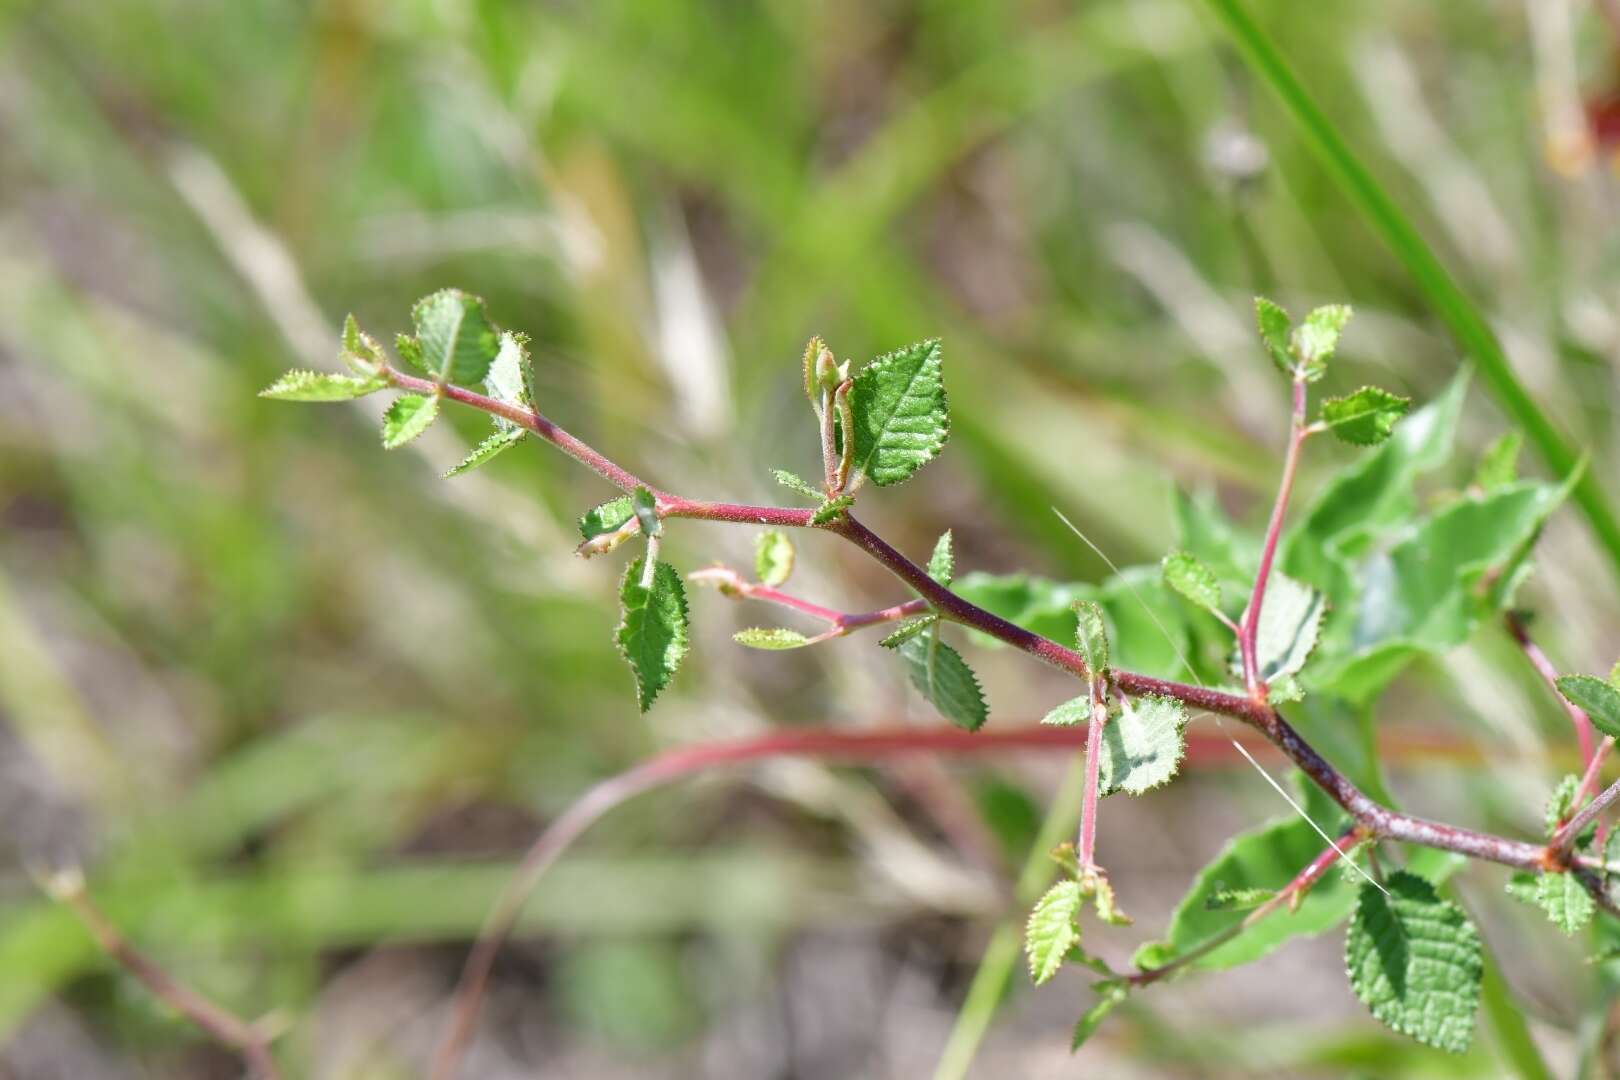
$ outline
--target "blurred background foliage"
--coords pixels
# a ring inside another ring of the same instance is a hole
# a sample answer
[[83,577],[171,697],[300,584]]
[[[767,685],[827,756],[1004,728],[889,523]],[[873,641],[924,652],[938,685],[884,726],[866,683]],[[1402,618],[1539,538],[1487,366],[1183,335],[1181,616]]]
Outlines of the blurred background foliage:
[[[0,13],[0,1072],[17,1077],[232,1076],[236,1064],[109,966],[70,917],[39,898],[29,868],[79,862],[111,916],[178,975],[248,1016],[279,1009],[289,1028],[278,1049],[295,1076],[415,1076],[437,1032],[466,941],[525,843],[581,790],[665,745],[798,724],[938,723],[869,641],[780,656],[744,654],[727,635],[759,617],[711,594],[694,596],[696,655],[646,721],[610,643],[617,564],[573,558],[572,517],[607,494],[595,478],[535,444],[452,483],[437,478],[485,428],[461,413],[402,453],[378,451],[375,404],[289,409],[253,395],[287,366],[331,367],[345,311],[382,337],[406,326],[410,301],[448,283],[485,295],[501,324],[531,334],[541,409],[634,470],[686,495],[780,502],[768,466],[815,474],[816,443],[794,365],[811,333],[858,360],[932,334],[945,338],[955,435],[946,455],[905,490],[863,500],[863,517],[917,557],[950,525],[962,568],[1100,582],[1107,566],[1052,513],[1060,508],[1119,566],[1154,562],[1177,538],[1175,492],[1201,493],[1250,526],[1268,507],[1287,418],[1281,388],[1250,333],[1249,296],[1357,307],[1333,389],[1373,381],[1430,401],[1458,372],[1459,355],[1397,261],[1344,197],[1202,7],[1179,0],[854,2],[321,0],[9,0]],[[666,789],[616,812],[548,880],[503,960],[469,1069],[472,1076],[915,1076],[931,1070],[1064,762],[1024,758],[863,770],[781,762]],[[1327,112],[1491,319],[1521,377],[1606,483],[1613,474],[1620,254],[1613,138],[1615,28],[1574,0],[1415,5],[1254,5]],[[1496,1075],[1501,1037],[1458,1060],[1386,1036],[1349,996],[1333,935],[1132,1001],[1081,1059],[1111,1075]],[[1379,710],[1388,783],[1420,812],[1534,835],[1542,797],[1572,758],[1567,726],[1499,629],[1404,674]],[[1107,803],[1100,851],[1139,926],[1095,943],[1115,959],[1152,934],[1226,837],[1283,809],[1211,727],[1181,784],[1128,807]],[[1503,907],[1499,870],[1470,866],[1456,878],[1545,1054],[1560,1074],[1601,1057],[1611,990],[1530,912]],[[1577,515],[1550,523],[1526,594],[1544,647],[1568,670],[1606,671],[1616,649],[1615,580]],[[984,1076],[1062,1074],[1084,980],[1036,995],[1017,977],[975,1066]],[[903,599],[898,587],[842,544],[803,539],[796,592],[850,610]],[[1070,689],[1014,654],[977,653],[998,726],[1032,722]],[[677,564],[747,563],[748,531],[690,523],[669,531]],[[1463,406],[1460,462],[1433,486],[1455,488],[1504,421],[1477,387]],[[1300,487],[1307,498],[1351,453],[1313,446]]]

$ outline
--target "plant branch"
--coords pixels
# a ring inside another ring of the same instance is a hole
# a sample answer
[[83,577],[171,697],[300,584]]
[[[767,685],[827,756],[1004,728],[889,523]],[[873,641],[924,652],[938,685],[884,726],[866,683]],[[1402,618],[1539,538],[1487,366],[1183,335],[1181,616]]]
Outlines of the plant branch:
[[1091,703],[1085,754],[1085,777],[1080,817],[1077,858],[1082,873],[1095,867],[1096,822],[1099,805],[1099,792],[1100,752],[1103,729],[1108,719],[1108,710],[1106,696],[1106,678],[1104,673],[1093,673],[1087,681]]
[[929,608],[928,601],[919,599],[868,612],[856,613],[842,612],[809,602],[768,585],[749,581],[736,571],[726,566],[714,566],[695,571],[687,575],[689,581],[716,586],[723,594],[755,599],[778,604],[827,623],[831,629],[826,636],[842,636],[856,629],[900,620],[925,613]]
[[1531,665],[1546,683],[1553,696],[1563,708],[1570,719],[1580,747],[1581,761],[1589,767],[1595,755],[1593,726],[1585,711],[1571,702],[1558,691],[1556,684],[1559,675],[1557,669],[1530,636],[1526,625],[1519,615],[1510,611],[1505,616],[1505,623],[1510,634],[1520,646]]
[[1548,851],[1560,864],[1565,861],[1578,838],[1588,825],[1620,797],[1620,781],[1616,781],[1597,795],[1555,832],[1548,845]]
[[1289,442],[1282,475],[1266,533],[1252,593],[1239,630],[1239,645],[1246,687],[1251,698],[1258,702],[1266,701],[1266,687],[1260,680],[1257,662],[1257,644],[1259,620],[1268,581],[1278,545],[1303,445],[1309,433],[1306,424],[1306,382],[1303,376],[1296,376],[1293,382],[1293,402]]
[[240,1052],[252,1075],[262,1080],[279,1080],[280,1074],[269,1048],[269,1033],[258,1025],[248,1022],[208,1000],[173,978],[153,961],[128,943],[117,929],[90,899],[81,874],[76,870],[64,870],[51,875],[43,883],[48,893],[75,913],[103,951],[155,996],[218,1042]]

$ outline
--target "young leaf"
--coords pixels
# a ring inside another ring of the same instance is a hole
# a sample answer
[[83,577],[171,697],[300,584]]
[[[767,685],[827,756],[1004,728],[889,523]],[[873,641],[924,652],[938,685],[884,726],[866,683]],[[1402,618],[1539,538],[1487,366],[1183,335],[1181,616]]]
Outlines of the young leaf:
[[447,479],[465,473],[486,463],[507,449],[521,441],[526,433],[523,429],[511,425],[507,430],[494,432],[475,447],[462,462],[442,474]]
[[1366,386],[1349,395],[1327,399],[1321,404],[1320,422],[1338,438],[1353,445],[1370,446],[1383,442],[1393,433],[1395,422],[1410,409],[1410,399],[1395,395],[1376,387]]
[[627,567],[620,591],[622,618],[615,636],[616,643],[635,673],[640,710],[646,713],[658,694],[673,677],[688,649],[688,614],[683,584],[678,572],[667,563],[659,562],[655,565],[651,586],[644,589],[641,583],[644,558],[638,558]]
[[1046,714],[1041,721],[1042,725],[1063,726],[1072,726],[1090,723],[1091,704],[1089,695],[1081,695],[1057,705]]
[[756,576],[762,584],[776,588],[785,583],[791,574],[795,561],[795,550],[791,541],[783,531],[775,529],[767,529],[756,538],[755,555]]
[[809,525],[814,526],[821,526],[831,523],[841,516],[854,502],[853,496],[845,494],[834,498],[825,500],[810,518]]
[[787,628],[747,628],[732,635],[737,643],[751,648],[776,651],[794,649],[810,644],[810,639],[802,633]]
[[1327,363],[1335,353],[1340,336],[1353,311],[1346,305],[1329,305],[1312,310],[1294,331],[1290,345],[1299,370],[1308,381],[1315,381],[1325,373]]
[[1067,954],[1081,939],[1078,917],[1083,899],[1079,882],[1065,879],[1055,884],[1035,903],[1026,925],[1025,948],[1031,977],[1037,986],[1049,981],[1061,967]]
[[1217,614],[1221,614],[1220,602],[1221,596],[1220,585],[1214,571],[1197,558],[1185,551],[1178,550],[1167,555],[1162,562],[1162,572],[1165,583],[1195,604]]
[[1429,882],[1403,870],[1389,875],[1386,893],[1369,883],[1361,887],[1357,909],[1346,939],[1345,962],[1352,990],[1377,1018],[1394,1030],[1437,1048],[1456,1053],[1465,1052],[1471,1042],[1483,975],[1483,952],[1477,931],[1457,905],[1439,897]]
[[661,534],[661,521],[657,512],[656,500],[649,489],[638,485],[630,495],[631,508],[634,515],[638,520],[640,530],[644,536],[653,537]]
[[940,640],[936,630],[908,638],[897,646],[897,652],[906,662],[910,679],[919,692],[932,703],[940,713],[954,724],[969,731],[977,731],[987,719],[987,707],[976,677],[961,655]]
[[1605,734],[1620,738],[1620,691],[1609,683],[1595,677],[1586,675],[1561,676],[1556,682],[1559,692],[1570,702],[1585,711],[1593,724]]
[[483,300],[456,289],[445,289],[422,299],[413,307],[418,362],[440,380],[466,385],[484,381],[501,345],[496,329],[489,321]]
[[819,502],[825,498],[824,493],[804,479],[789,471],[781,469],[772,469],[773,474],[778,483],[810,499]]
[[1155,695],[1146,695],[1127,702],[1120,712],[1104,729],[1099,765],[1100,791],[1105,795],[1121,789],[1130,795],[1139,795],[1168,781],[1175,775],[1184,751],[1182,728],[1186,719],[1185,708],[1180,701]]
[[[533,400],[532,377],[523,335],[503,331],[499,336],[499,349],[484,379],[486,389],[493,398],[511,406],[526,409],[532,408]],[[496,415],[494,421],[497,427],[504,430],[515,426],[511,421]]]
[[819,356],[825,347],[821,337],[812,337],[807,344],[802,357],[803,377],[803,387],[807,398],[819,413],[820,405],[817,389],[819,382],[816,371]]
[[940,619],[936,613],[930,613],[903,621],[893,632],[881,639],[880,644],[886,648],[895,648],[933,626]]
[[1322,593],[1273,570],[1268,580],[1256,634],[1256,659],[1259,675],[1266,682],[1298,672],[1303,667],[1315,645],[1324,611],[1324,597]]
[[1515,430],[1504,433],[1481,454],[1474,476],[1474,484],[1487,493],[1512,484],[1518,479],[1517,465],[1523,442],[1522,432]]
[[1293,362],[1290,351],[1291,319],[1282,307],[1266,298],[1255,297],[1255,308],[1257,323],[1261,339],[1274,363],[1286,375],[1292,376]]
[[1550,839],[1553,834],[1573,813],[1575,800],[1580,784],[1579,778],[1572,774],[1566,774],[1560,780],[1544,804],[1544,815],[1545,835]]
[[1243,889],[1222,889],[1207,896],[1204,902],[1205,909],[1212,911],[1247,911],[1261,906],[1275,897],[1278,893],[1275,889],[1245,888]]
[[385,449],[394,449],[416,438],[430,426],[438,414],[439,400],[437,396],[404,395],[396,400],[383,415],[382,440]]
[[927,571],[930,578],[947,588],[953,580],[955,564],[952,531],[947,529],[939,538],[928,562]]
[[1544,872],[1537,877],[1535,901],[1547,915],[1551,922],[1567,935],[1573,935],[1583,929],[1592,918],[1595,908],[1593,898],[1573,873],[1560,873]]
[[333,402],[355,399],[384,388],[389,385],[386,377],[380,375],[365,377],[318,373],[310,371],[293,370],[285,373],[270,386],[259,392],[260,397],[288,401],[315,402]]
[[1071,1037],[1071,1052],[1076,1052],[1085,1044],[1111,1012],[1128,997],[1128,984],[1114,980],[1104,980],[1093,984],[1092,988],[1098,995],[1098,999],[1080,1018]]
[[616,531],[635,515],[630,496],[624,495],[605,502],[591,509],[579,519],[578,527],[583,539],[588,541],[600,535]]
[[941,372],[941,349],[938,339],[931,339],[888,354],[867,365],[854,379],[849,400],[854,420],[851,486],[867,475],[880,487],[901,483],[940,452],[948,434],[949,420]]
[[1109,653],[1106,623],[1102,608],[1096,601],[1080,600],[1074,602],[1073,609],[1077,618],[1077,644],[1090,674],[1094,677],[1100,677],[1107,671],[1109,664]]

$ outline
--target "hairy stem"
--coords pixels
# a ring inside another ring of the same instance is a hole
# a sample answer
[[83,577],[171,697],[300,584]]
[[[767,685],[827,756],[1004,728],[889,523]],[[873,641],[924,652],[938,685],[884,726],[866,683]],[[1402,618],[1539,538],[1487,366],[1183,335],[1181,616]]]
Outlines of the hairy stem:
[[1296,377],[1293,383],[1293,403],[1289,441],[1282,476],[1266,532],[1252,593],[1239,630],[1239,645],[1246,687],[1252,700],[1264,703],[1266,690],[1259,677],[1257,658],[1258,627],[1263,602],[1303,445],[1308,434],[1306,426],[1306,383],[1303,377]]
[[1079,865],[1083,871],[1095,866],[1096,822],[1099,804],[1100,748],[1103,730],[1108,718],[1105,679],[1102,673],[1094,673],[1089,680],[1089,691],[1091,703],[1085,754],[1085,778],[1080,818],[1077,855]]
[[900,620],[924,613],[930,609],[927,601],[919,599],[868,612],[856,613],[841,612],[802,599],[765,584],[749,581],[733,569],[723,566],[713,566],[687,574],[689,581],[717,586],[724,593],[777,604],[827,623],[831,628],[831,636],[840,636],[855,629]]
[[1620,781],[1616,781],[1597,795],[1555,832],[1548,845],[1548,850],[1560,864],[1565,861],[1578,838],[1588,825],[1620,797]]

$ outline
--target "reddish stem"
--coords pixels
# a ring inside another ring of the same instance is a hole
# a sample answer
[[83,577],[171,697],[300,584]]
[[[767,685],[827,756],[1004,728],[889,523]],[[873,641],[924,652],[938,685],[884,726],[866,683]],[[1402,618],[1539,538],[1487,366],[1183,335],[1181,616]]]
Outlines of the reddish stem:
[[1078,839],[1078,863],[1083,871],[1095,866],[1095,849],[1096,823],[1099,801],[1100,748],[1103,730],[1108,718],[1105,679],[1100,673],[1090,676],[1089,683],[1091,705],[1086,744],[1086,769]]
[[1251,698],[1259,703],[1266,700],[1266,688],[1260,680],[1257,663],[1257,633],[1262,606],[1303,445],[1308,435],[1306,424],[1306,381],[1297,377],[1293,384],[1293,406],[1290,437],[1281,479],[1266,533],[1252,593],[1239,630],[1239,644],[1246,687]]
[[1557,688],[1558,671],[1547,656],[1531,638],[1524,622],[1516,613],[1508,612],[1505,617],[1507,628],[1533,667],[1546,683],[1555,698],[1565,710],[1573,725],[1580,748],[1582,762],[1590,767],[1595,755],[1593,726],[1586,712],[1567,699]]

